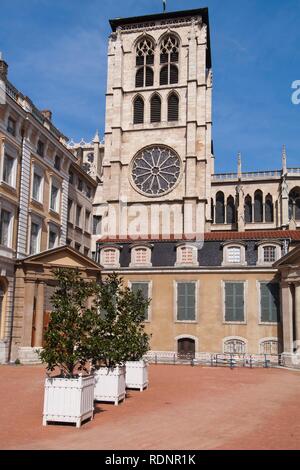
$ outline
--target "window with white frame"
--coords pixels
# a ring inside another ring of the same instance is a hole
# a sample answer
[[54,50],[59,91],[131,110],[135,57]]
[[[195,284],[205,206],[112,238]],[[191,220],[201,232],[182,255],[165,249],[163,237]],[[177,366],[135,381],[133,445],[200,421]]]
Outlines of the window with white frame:
[[278,355],[279,353],[279,343],[277,339],[269,339],[260,342],[260,354],[273,355]]
[[136,247],[132,248],[131,253],[131,261],[130,266],[151,266],[151,248],[146,246],[138,246],[140,247]]
[[101,251],[101,255],[100,260],[101,258],[101,264],[105,267],[117,267],[119,264],[119,254],[120,254],[118,249],[113,247],[106,247],[108,248],[103,248]]
[[271,265],[277,261],[281,256],[281,247],[280,243],[275,243],[277,242],[272,243],[268,242],[270,243],[260,243],[258,247],[258,264],[263,265]]
[[[132,292],[136,293],[140,292],[140,293],[146,301],[147,300],[149,299],[150,284],[149,282],[145,282],[142,281],[138,282],[131,282],[131,288]],[[149,319],[149,306],[147,306],[144,313],[145,321],[148,321]]]
[[232,339],[225,340],[223,350],[224,354],[245,354],[246,352],[246,343],[244,340],[237,338],[230,338]]
[[5,153],[4,156],[3,166],[2,179],[3,181],[12,187],[16,187],[16,167],[17,159]]
[[38,202],[42,203],[43,201],[43,171],[39,168],[35,166],[33,170],[32,192],[32,199],[33,199]]
[[2,208],[0,212],[0,245],[10,248],[12,247],[12,234],[13,216],[12,212],[3,208]]
[[280,287],[279,283],[275,282],[260,282],[260,323],[279,323],[280,319]]
[[246,259],[245,246],[242,244],[237,244],[229,243],[224,245],[223,250],[223,266],[230,265],[246,265]]
[[49,249],[52,249],[57,247],[59,242],[59,228],[51,224],[49,226],[48,246]]
[[186,322],[196,322],[196,282],[176,282],[176,309],[177,313],[176,318],[177,321]]
[[177,260],[176,265],[187,265],[185,266],[194,265],[198,265],[197,254],[198,254],[197,249],[197,248],[192,246],[186,245],[182,245],[177,248]]
[[59,213],[60,195],[60,189],[58,184],[53,180],[52,181],[51,187],[50,202],[50,209],[58,213]]
[[29,246],[30,255],[32,255],[36,254],[40,252],[40,248],[41,230],[41,222],[40,222],[36,219],[32,219],[31,223],[30,242],[30,248]]

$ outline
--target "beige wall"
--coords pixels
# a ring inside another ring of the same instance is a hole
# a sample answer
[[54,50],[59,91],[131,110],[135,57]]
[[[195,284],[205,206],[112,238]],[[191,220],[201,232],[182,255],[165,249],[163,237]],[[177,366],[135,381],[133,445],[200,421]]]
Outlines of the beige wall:
[[[176,351],[176,343],[175,338],[181,335],[193,336],[198,339],[199,346],[197,352],[222,352],[224,337],[243,337],[247,342],[247,353],[259,354],[259,343],[260,339],[278,337],[280,330],[279,325],[260,325],[259,314],[259,281],[270,281],[274,279],[275,273],[270,271],[266,273],[244,271],[237,273],[198,273],[178,273],[162,274],[158,273],[144,274],[122,274],[126,283],[136,281],[152,281],[152,288],[151,317],[146,329],[152,335],[151,346],[152,351]],[[224,308],[222,294],[222,281],[246,281],[245,296],[245,306],[246,324],[238,325],[224,323],[223,318]],[[177,281],[197,281],[197,321],[192,324],[175,322],[175,289],[173,284]]]

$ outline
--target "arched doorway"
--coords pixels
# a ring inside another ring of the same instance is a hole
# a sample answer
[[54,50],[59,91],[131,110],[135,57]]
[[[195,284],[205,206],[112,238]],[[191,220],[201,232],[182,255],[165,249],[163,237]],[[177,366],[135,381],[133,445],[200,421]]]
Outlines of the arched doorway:
[[195,340],[190,338],[180,338],[177,343],[178,345],[178,357],[182,359],[194,359],[195,357]]

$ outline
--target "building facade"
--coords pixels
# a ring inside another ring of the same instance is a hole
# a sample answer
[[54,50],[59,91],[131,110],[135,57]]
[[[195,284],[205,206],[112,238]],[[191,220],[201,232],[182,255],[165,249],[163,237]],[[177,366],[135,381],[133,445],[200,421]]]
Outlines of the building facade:
[[[91,256],[92,218],[92,204],[94,199],[97,183],[84,169],[83,161],[68,148],[68,139],[52,124],[52,115],[50,111],[39,111],[29,98],[25,96],[8,81],[8,65],[1,58],[0,63],[0,80],[4,91],[0,106],[0,362],[5,362],[10,358],[15,340],[15,332],[23,327],[23,316],[16,315],[16,304],[24,305],[24,297],[16,299],[16,263],[20,260],[69,244],[86,256]],[[81,212],[79,219],[70,219],[79,207]],[[14,359],[23,357],[14,349]],[[77,181],[70,181],[72,174]],[[70,201],[74,204],[74,208],[70,208]]]
[[[145,321],[147,330],[151,335],[152,353],[166,355],[200,356],[205,353],[273,354],[286,353],[286,358],[299,349],[300,335],[296,326],[288,335],[284,330],[299,322],[298,291],[294,285],[286,290],[286,281],[276,263],[289,257],[300,242],[300,168],[288,168],[285,147],[282,151],[280,170],[243,174],[241,154],[239,155],[237,172],[229,174],[216,174],[212,140],[212,71],[208,9],[195,10],[111,21],[112,32],[108,46],[108,76],[106,110],[105,147],[101,179],[94,202],[94,212],[100,220],[96,259],[104,268],[103,275],[115,271],[119,272],[129,287],[142,290],[145,296],[152,299]],[[289,327],[284,319],[290,314]]]

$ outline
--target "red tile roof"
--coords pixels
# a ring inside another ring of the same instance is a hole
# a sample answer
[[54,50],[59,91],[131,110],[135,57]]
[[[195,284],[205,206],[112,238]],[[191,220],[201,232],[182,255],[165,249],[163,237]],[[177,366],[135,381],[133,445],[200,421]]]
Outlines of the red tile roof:
[[[296,230],[292,231],[288,230],[266,230],[262,231],[256,230],[258,231],[236,232],[229,231],[223,232],[208,232],[204,234],[204,241],[209,241],[241,240],[252,240],[275,239],[290,239],[294,241],[300,241],[300,230]],[[122,242],[124,243],[128,242],[132,243],[138,241],[164,241],[162,242],[187,240],[192,241],[195,237],[179,237],[172,235],[169,238],[160,236],[158,237],[151,237],[151,235],[147,235],[134,238],[128,237],[126,238],[122,237],[99,239],[97,243],[118,243]]]

